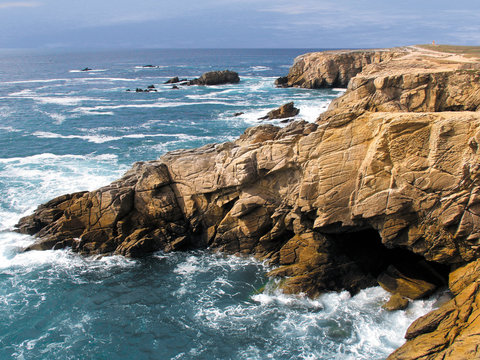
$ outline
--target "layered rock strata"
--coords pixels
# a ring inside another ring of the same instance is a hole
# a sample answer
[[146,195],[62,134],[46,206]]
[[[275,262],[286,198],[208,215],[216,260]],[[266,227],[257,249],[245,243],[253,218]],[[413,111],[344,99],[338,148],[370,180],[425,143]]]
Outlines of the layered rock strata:
[[[450,284],[454,299],[412,325],[407,334],[408,343],[391,355],[392,359],[446,359],[479,357],[477,309],[479,267],[475,265],[480,253],[480,122],[477,63],[473,60],[457,61],[444,56],[424,54],[415,49],[396,49],[392,51],[340,52],[333,54],[310,54],[295,63],[288,77],[292,85],[313,87],[349,85],[346,94],[332,103],[328,111],[320,116],[316,123],[296,122],[284,128],[265,125],[249,129],[237,141],[169,153],[157,161],[138,163],[119,180],[99,190],[62,196],[39,207],[34,214],[19,221],[19,231],[36,235],[38,240],[30,249],[66,248],[86,254],[116,253],[131,256],[140,256],[159,250],[169,251],[190,248],[205,248],[239,254],[252,254],[279,266],[269,274],[286,278],[281,285],[286,292],[316,295],[323,291],[346,289],[354,292],[377,283],[377,277],[394,290],[417,281],[392,270],[401,268],[399,263],[429,261],[428,268],[433,269],[438,264],[461,269],[451,275]],[[312,64],[323,62],[339,69],[314,73]],[[402,299],[396,307],[406,306]]]
[[302,87],[306,88],[347,87],[350,80],[363,70],[364,67],[373,63],[380,63],[404,55],[408,50],[399,48],[395,49],[374,50],[368,51],[363,50],[355,51],[328,51],[321,53],[310,53],[302,55],[296,58],[287,76],[279,78],[275,84],[280,87]]

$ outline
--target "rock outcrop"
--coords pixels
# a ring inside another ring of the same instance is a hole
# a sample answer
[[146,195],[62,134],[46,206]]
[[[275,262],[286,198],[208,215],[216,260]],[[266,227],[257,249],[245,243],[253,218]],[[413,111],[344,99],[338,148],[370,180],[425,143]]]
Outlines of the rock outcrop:
[[277,79],[276,85],[280,87],[302,87],[306,88],[347,87],[349,81],[363,70],[365,66],[374,63],[381,63],[404,55],[408,51],[402,47],[397,49],[385,49],[365,51],[366,50],[353,51],[349,50],[345,51],[328,51],[320,53],[311,53],[302,55],[296,58],[287,76]]
[[232,83],[232,84],[240,82],[240,79],[238,73],[233,71],[227,70],[222,71],[214,71],[205,73],[199,78],[188,81],[185,85],[219,85]]
[[290,102],[283,105],[276,109],[269,111],[266,116],[259,118],[259,120],[265,120],[282,119],[295,117],[300,111],[299,109],[294,106],[294,102]]
[[390,355],[389,360],[431,359],[478,359],[480,355],[479,345],[480,339],[480,259],[452,272],[450,276],[450,288],[455,297],[439,308],[415,321],[408,329],[406,335],[407,343]]
[[[168,80],[163,83],[165,84],[175,84],[180,82],[181,81],[178,76],[171,78]],[[187,81],[185,80],[184,80],[182,81]]]
[[[346,93],[334,102],[315,124],[299,121],[282,128],[266,125],[248,129],[237,141],[168,153],[157,161],[138,163],[119,180],[101,189],[62,196],[39,207],[34,214],[20,220],[18,231],[36,235],[39,240],[28,249],[46,249],[67,247],[84,254],[121,254],[129,256],[142,256],[158,250],[170,251],[191,248],[207,248],[234,254],[252,254],[279,266],[268,275],[284,277],[281,287],[288,293],[303,292],[313,297],[326,290],[348,289],[352,292],[379,283],[398,295],[416,298],[428,295],[443,280],[445,270],[456,269],[450,276],[450,288],[455,297],[435,311],[416,321],[407,332],[407,343],[391,355],[390,359],[451,359],[480,357],[478,309],[480,294],[480,122],[477,63],[473,60],[455,61],[449,58],[405,48],[391,51],[339,52],[324,54],[309,54],[297,60],[288,77],[288,85],[312,87],[349,85]],[[404,272],[404,263],[421,264],[430,274],[426,280]],[[392,299],[392,308],[405,307],[405,299]]]

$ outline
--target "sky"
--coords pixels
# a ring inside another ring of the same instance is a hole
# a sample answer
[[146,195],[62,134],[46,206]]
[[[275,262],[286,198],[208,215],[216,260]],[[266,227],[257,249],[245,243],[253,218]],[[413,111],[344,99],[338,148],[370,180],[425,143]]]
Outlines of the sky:
[[0,48],[335,48],[361,48],[384,47],[430,43],[434,40],[440,44],[480,45],[480,0],[395,0],[179,0],[44,0],[6,1],[0,0]]

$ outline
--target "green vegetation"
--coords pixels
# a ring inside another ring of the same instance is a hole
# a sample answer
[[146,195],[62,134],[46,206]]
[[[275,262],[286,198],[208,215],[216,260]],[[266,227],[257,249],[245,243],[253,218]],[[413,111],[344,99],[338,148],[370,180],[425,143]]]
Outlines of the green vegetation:
[[480,57],[480,46],[470,46],[448,45],[439,45],[425,44],[423,45],[417,45],[418,47],[430,50],[449,53],[457,54],[461,54],[467,57]]

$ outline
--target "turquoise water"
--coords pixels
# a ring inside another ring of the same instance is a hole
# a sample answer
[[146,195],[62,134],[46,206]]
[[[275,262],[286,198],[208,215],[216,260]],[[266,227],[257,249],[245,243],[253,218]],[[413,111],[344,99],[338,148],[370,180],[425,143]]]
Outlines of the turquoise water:
[[[33,211],[39,204],[64,193],[98,188],[121,176],[135,161],[156,159],[167,151],[233,140],[248,127],[259,124],[258,117],[291,100],[301,109],[298,117],[312,122],[342,90],[277,89],[272,85],[275,78],[286,74],[295,57],[309,50],[259,50],[154,50],[69,53],[16,51],[0,53],[0,248],[0,359],[382,359],[403,342],[403,335],[410,322],[430,309],[434,300],[419,301],[406,312],[386,313],[379,306],[388,295],[379,288],[366,289],[353,298],[346,293],[329,293],[314,301],[300,296],[286,296],[267,289],[267,293],[257,294],[256,290],[266,284],[267,266],[249,258],[228,257],[203,251],[173,254],[159,254],[143,260],[131,260],[119,257],[89,258],[76,255],[67,250],[21,253],[20,249],[33,241],[31,237],[11,232],[20,217]],[[240,84],[208,87],[187,87],[176,90],[161,83],[174,76],[194,78],[206,71],[225,69],[240,72]],[[158,92],[145,93],[127,92],[126,89],[144,88],[154,84]],[[88,66],[94,71],[78,71]]]

